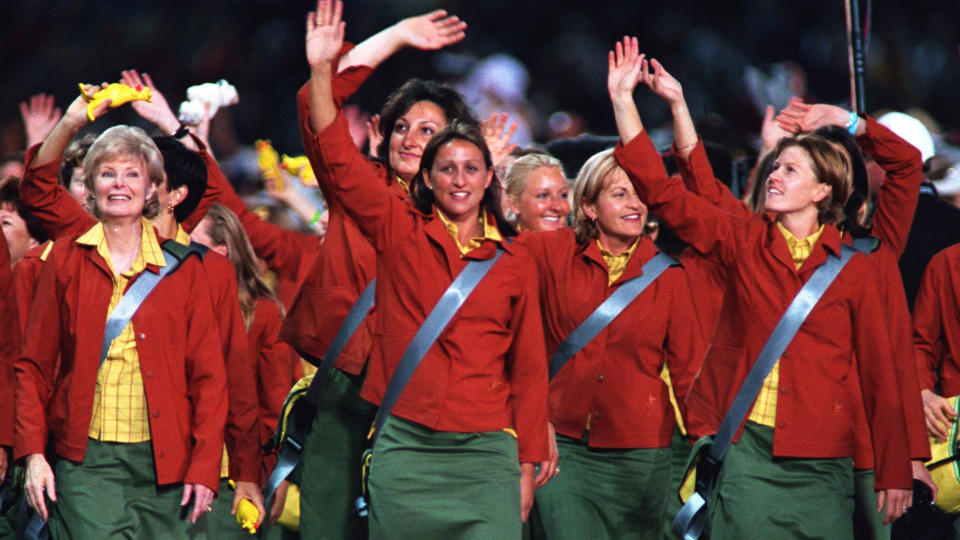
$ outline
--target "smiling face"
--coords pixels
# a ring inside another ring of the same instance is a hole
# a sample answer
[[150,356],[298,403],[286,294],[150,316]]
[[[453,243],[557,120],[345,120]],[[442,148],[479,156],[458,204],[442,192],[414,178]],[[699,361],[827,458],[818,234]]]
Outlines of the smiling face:
[[628,249],[643,232],[647,217],[647,208],[637,195],[625,172],[618,167],[606,175],[603,180],[603,187],[594,203],[584,202],[582,206],[585,215],[596,222],[600,242],[606,249],[614,253],[619,253]]
[[477,218],[485,189],[492,183],[493,170],[487,167],[482,151],[472,143],[461,139],[453,139],[439,147],[430,170],[424,170],[424,180],[426,187],[432,191],[438,208],[455,223]]
[[157,187],[150,182],[145,161],[122,155],[115,158],[103,161],[99,166],[94,177],[95,204],[104,218],[130,218],[143,216],[146,200],[154,196]]
[[570,211],[567,182],[561,171],[551,165],[535,169],[527,176],[523,190],[517,198],[510,197],[511,210],[518,215],[518,221],[520,226],[527,230],[534,231],[555,230],[565,226],[567,217]]
[[812,212],[816,215],[818,203],[824,199],[831,191],[830,185],[820,182],[813,170],[813,163],[808,153],[798,146],[788,146],[782,150],[775,160],[766,182],[766,199],[764,205],[766,211],[782,214],[801,212]]
[[431,138],[447,124],[447,119],[442,109],[431,101],[419,101],[412,106],[397,120],[390,134],[388,159],[390,166],[399,177],[408,182],[415,176],[419,169],[421,157],[424,149]]

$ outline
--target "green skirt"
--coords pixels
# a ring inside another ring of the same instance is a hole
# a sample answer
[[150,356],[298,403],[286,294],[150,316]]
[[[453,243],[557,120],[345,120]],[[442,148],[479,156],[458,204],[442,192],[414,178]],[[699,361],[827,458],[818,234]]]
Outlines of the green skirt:
[[49,524],[51,538],[111,539],[116,538],[185,538],[190,524],[186,519],[187,511],[192,506],[180,507],[183,485],[157,486],[151,442],[129,444],[104,442],[89,438],[84,462],[79,464],[63,459],[57,460],[54,470],[57,501],[51,505]]
[[589,449],[585,441],[557,435],[561,472],[536,493],[536,502],[545,537],[551,539],[600,539],[605,538],[660,539],[667,500],[671,489],[670,448],[632,449]]
[[516,441],[512,435],[501,431],[473,433],[438,432],[391,415],[387,420],[374,448],[369,479],[370,505],[370,537],[423,539],[444,538],[469,539],[517,539],[521,538],[520,475]]
[[840,540],[853,538],[854,487],[852,458],[819,459],[772,458],[773,429],[748,421],[738,444],[730,446],[721,469],[712,508],[710,531],[712,540],[734,539],[738,540],[751,539],[795,538]]
[[306,437],[300,463],[300,532],[303,538],[340,540],[366,538],[366,526],[354,514],[354,502],[361,494],[361,457],[367,446],[366,437],[377,409],[359,397],[361,381],[334,367],[329,373],[320,394],[319,410]]

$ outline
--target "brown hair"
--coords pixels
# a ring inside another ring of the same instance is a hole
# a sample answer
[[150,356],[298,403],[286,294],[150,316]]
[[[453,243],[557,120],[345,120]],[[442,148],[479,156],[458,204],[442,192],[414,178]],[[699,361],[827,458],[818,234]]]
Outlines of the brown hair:
[[[87,202],[94,215],[100,220],[101,215],[95,201],[95,180],[101,166],[105,161],[123,156],[141,160],[146,168],[149,182],[158,188],[166,179],[162,155],[153,140],[140,128],[131,126],[119,125],[110,128],[103,132],[90,147],[83,162],[84,179],[87,190]],[[156,194],[145,201],[143,216],[150,219],[156,216],[160,210]]]
[[216,202],[211,207],[206,216],[211,222],[208,234],[214,245],[226,246],[228,250],[228,258],[233,265],[237,276],[239,299],[245,325],[248,330],[253,319],[257,300],[261,298],[267,298],[277,303],[283,314],[283,309],[273,292],[259,274],[256,255],[238,218],[231,210]]
[[578,244],[582,244],[598,236],[598,228],[595,222],[586,215],[583,209],[583,204],[592,204],[596,202],[604,186],[604,181],[610,173],[620,168],[613,155],[614,148],[610,148],[593,155],[582,166],[573,184],[573,226]]
[[839,225],[845,218],[844,207],[853,190],[853,180],[852,167],[849,155],[843,150],[819,135],[811,133],[783,139],[778,144],[773,152],[778,158],[786,148],[797,147],[803,150],[810,157],[813,173],[819,182],[829,185],[831,189],[827,196],[817,204],[818,212],[818,223],[823,224]]

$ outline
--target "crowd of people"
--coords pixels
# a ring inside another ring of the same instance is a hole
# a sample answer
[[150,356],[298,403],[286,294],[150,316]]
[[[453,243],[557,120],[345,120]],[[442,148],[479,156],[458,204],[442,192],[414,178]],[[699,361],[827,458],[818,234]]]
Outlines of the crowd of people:
[[[946,234],[916,249],[928,160],[921,122],[904,115],[876,118],[837,106],[792,99],[779,111],[769,106],[760,133],[762,146],[741,198],[719,179],[731,164],[709,156],[677,80],[629,36],[614,44],[605,61],[616,136],[573,139],[565,152],[511,142],[516,128],[503,113],[480,122],[458,89],[432,80],[403,80],[364,126],[348,102],[378,66],[402,49],[437,51],[464,39],[467,23],[442,10],[402,20],[355,45],[345,42],[342,1],[320,0],[306,18],[305,55],[310,74],[295,100],[302,143],[324,206],[313,205],[291,175],[267,179],[267,191],[301,216],[302,229],[274,223],[240,196],[209,147],[209,116],[196,126],[180,121],[150,76],[129,69],[119,81],[153,96],[129,104],[156,134],[121,124],[101,130],[119,103],[93,98],[104,86],[85,85],[62,113],[41,94],[21,106],[30,148],[8,160],[0,186],[0,384],[7,399],[0,402],[0,538],[244,538],[254,531],[266,538],[672,538],[688,461],[707,437],[722,432],[751,378],[759,384],[732,425],[732,443],[708,492],[705,534],[712,538],[888,538],[905,535],[903,524],[939,495],[927,466],[933,442],[956,438],[960,364],[957,239]],[[662,101],[672,118],[672,145],[659,152],[634,101],[639,90]],[[831,269],[836,269],[792,335],[780,331],[783,316]],[[302,439],[286,438],[298,410],[285,402],[294,384],[312,397]],[[772,336],[788,336],[767,371],[757,372]],[[293,447],[298,460],[288,475],[277,459]],[[904,261],[920,269],[911,283]]]

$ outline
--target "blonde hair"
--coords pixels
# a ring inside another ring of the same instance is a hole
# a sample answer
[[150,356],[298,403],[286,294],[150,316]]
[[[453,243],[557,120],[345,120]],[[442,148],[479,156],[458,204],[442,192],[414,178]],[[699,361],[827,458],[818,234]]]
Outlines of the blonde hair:
[[[95,182],[101,165],[106,161],[121,157],[126,157],[140,160],[145,166],[149,183],[159,188],[166,178],[162,155],[153,140],[140,128],[130,126],[121,125],[108,128],[91,145],[83,161],[84,181],[87,191],[87,205],[98,219],[102,217],[99,209],[96,205]],[[150,219],[156,216],[160,210],[156,192],[154,195],[146,200],[143,210],[143,216]]]
[[592,204],[596,202],[604,186],[604,179],[614,171],[620,169],[613,155],[614,148],[610,148],[594,155],[587,160],[581,168],[573,184],[573,226],[576,236],[577,242],[582,244],[598,236],[598,228],[595,222],[587,217],[582,207],[586,204]]
[[253,319],[257,300],[261,298],[267,298],[277,303],[283,314],[283,309],[270,287],[259,274],[256,256],[247,236],[236,214],[222,204],[214,203],[205,217],[211,219],[208,234],[215,246],[227,246],[228,258],[233,265],[237,276],[239,300],[245,325],[248,330]]

